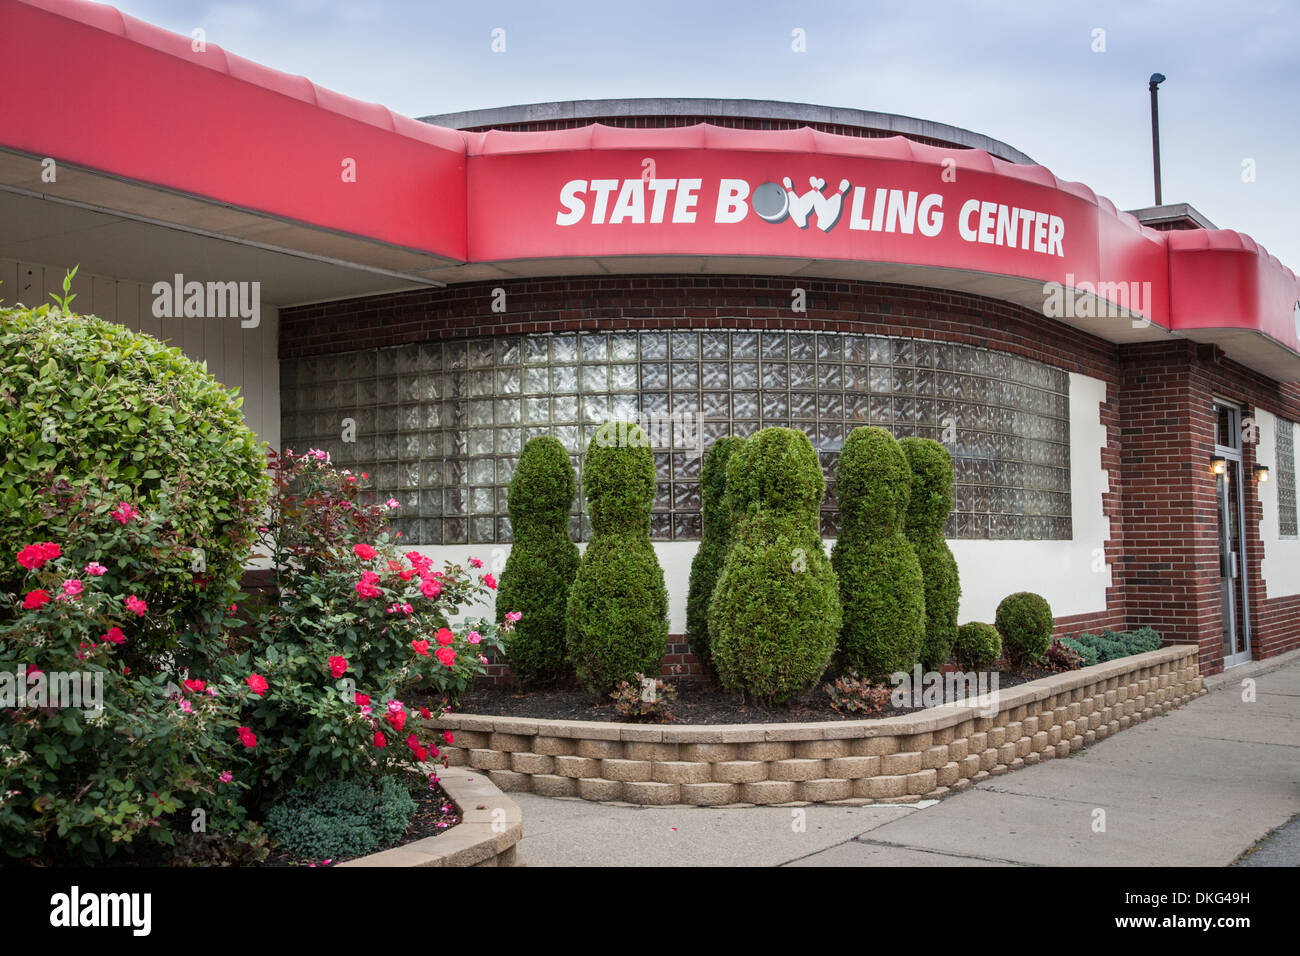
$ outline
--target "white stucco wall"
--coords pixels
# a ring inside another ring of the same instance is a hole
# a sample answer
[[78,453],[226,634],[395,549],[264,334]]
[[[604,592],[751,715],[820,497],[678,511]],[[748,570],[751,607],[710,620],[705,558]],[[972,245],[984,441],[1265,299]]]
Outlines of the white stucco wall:
[[[1102,513],[1102,494],[1108,490],[1108,475],[1101,467],[1100,454],[1107,437],[1100,420],[1100,403],[1105,400],[1105,382],[1085,376],[1070,374],[1071,474],[1074,539],[1069,541],[994,541],[954,540],[949,543],[958,562],[962,589],[959,618],[962,623],[973,620],[992,621],[997,604],[1009,593],[1026,590],[1044,595],[1057,617],[1106,610],[1106,589],[1111,583],[1110,566],[1104,562],[1104,543],[1109,539],[1110,522]],[[671,634],[684,633],[690,567],[698,542],[655,542],[655,550],[665,574],[669,600]],[[440,563],[445,560],[462,562],[469,556],[478,556],[498,573],[509,553],[509,545],[462,545],[416,548]],[[490,607],[467,608],[468,615],[491,614]],[[834,541],[826,540],[828,554]]]
[[1256,484],[1261,503],[1261,518],[1259,522],[1259,536],[1265,552],[1261,562],[1261,573],[1267,599],[1300,593],[1300,541],[1296,538],[1282,539],[1279,535],[1279,521],[1277,479],[1278,467],[1276,433],[1276,417],[1271,413],[1257,409],[1254,414],[1258,432],[1256,451],[1257,463],[1269,467],[1270,480],[1262,484]]

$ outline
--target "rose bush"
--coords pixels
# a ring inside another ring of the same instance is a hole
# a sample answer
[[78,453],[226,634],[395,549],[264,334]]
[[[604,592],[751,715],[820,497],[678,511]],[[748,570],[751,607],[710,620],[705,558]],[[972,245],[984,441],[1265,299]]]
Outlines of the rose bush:
[[264,852],[266,838],[256,821],[286,788],[344,779],[376,787],[380,778],[435,759],[451,734],[434,735],[434,711],[402,702],[414,693],[450,701],[477,676],[519,615],[509,613],[500,627],[483,618],[448,624],[461,606],[489,594],[496,584],[477,559],[436,569],[415,550],[402,554],[383,528],[390,505],[363,505],[356,477],[333,470],[323,452],[271,460],[277,491],[260,533],[275,562],[277,597],[258,606],[210,608],[201,617],[209,626],[186,631],[165,655],[138,648],[151,623],[149,602],[114,585],[113,570],[143,549],[168,562],[188,547],[169,536],[165,501],[156,518],[141,520],[133,502],[103,501],[67,518],[69,529],[110,509],[127,517],[121,533],[136,536],[135,547],[86,557],[69,541],[29,541],[2,561],[20,577],[20,590],[0,596],[7,617],[0,629],[0,703],[24,668],[73,675],[103,689],[98,711],[17,697],[0,715],[0,842],[9,856],[93,861],[147,843],[174,847],[189,859]]
[[[123,847],[150,843],[173,847],[191,859],[240,858],[246,851],[258,852],[266,840],[245,810],[250,766],[236,735],[239,709],[248,692],[227,675],[178,687],[168,668],[138,663],[151,612],[146,601],[115,589],[110,569],[136,552],[108,552],[89,562],[71,558],[79,547],[67,542],[32,542],[4,559],[7,571],[19,568],[21,591],[1,596],[7,619],[0,627],[0,844],[9,857],[90,863],[113,855]],[[138,530],[151,550],[172,556],[165,537]]]

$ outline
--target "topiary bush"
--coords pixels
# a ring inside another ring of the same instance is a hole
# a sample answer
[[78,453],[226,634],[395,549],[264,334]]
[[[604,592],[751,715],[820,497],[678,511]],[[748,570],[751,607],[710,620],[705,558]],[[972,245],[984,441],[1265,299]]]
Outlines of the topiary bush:
[[[103,583],[111,591],[137,594],[151,609],[143,646],[150,652],[173,648],[178,635],[201,619],[210,625],[232,601],[269,490],[265,450],[242,420],[242,399],[177,349],[115,323],[45,306],[0,309],[0,554],[11,556],[32,541],[60,541],[73,562],[109,557]],[[137,516],[147,523],[164,498],[172,499],[172,526],[158,531],[182,547],[168,550],[170,563],[159,564],[160,551],[102,548],[103,541]],[[68,514],[51,505],[54,492],[81,497],[96,519],[76,537],[68,536]],[[7,560],[0,563],[0,592],[12,592],[21,584],[20,570]]]
[[996,628],[986,623],[978,622],[970,622],[959,627],[954,642],[951,656],[959,668],[964,671],[982,671],[991,669],[1002,655],[1002,640]]
[[523,613],[505,648],[512,673],[525,685],[551,684],[566,674],[565,615],[569,596],[580,562],[579,550],[568,535],[568,511],[576,490],[575,474],[566,449],[557,439],[539,436],[527,442],[511,482],[508,499],[513,544],[500,578],[497,606],[497,622],[502,623],[507,612]]
[[691,651],[702,664],[711,666],[708,629],[708,611],[713,592],[728,550],[732,531],[730,507],[726,499],[726,467],[731,455],[744,444],[744,439],[732,435],[717,440],[706,455],[702,470],[702,532],[700,545],[692,562],[687,603],[686,635]]
[[1049,647],[1054,626],[1054,619],[1048,602],[1040,595],[1030,592],[1018,592],[1005,597],[996,610],[995,625],[1002,638],[1008,661],[1014,668],[1021,669],[1037,663]]
[[855,428],[843,445],[836,471],[837,489],[841,512],[841,532],[830,558],[838,576],[843,618],[838,647],[841,665],[877,680],[899,671],[910,672],[920,658],[925,638],[925,585],[919,560],[903,529],[911,492],[911,469],[904,451],[888,431],[877,427]]
[[898,442],[908,460],[912,475],[911,492],[905,524],[905,532],[916,553],[922,572],[924,586],[925,636],[919,660],[927,671],[939,671],[947,661],[956,636],[960,588],[958,566],[944,536],[944,528],[954,503],[954,474],[949,452],[938,441],[906,436]]
[[303,860],[348,859],[366,855],[393,844],[406,830],[418,806],[407,789],[394,778],[382,778],[376,788],[349,781],[332,781],[310,789],[291,790],[269,809],[266,818],[267,830],[285,852]]
[[787,428],[764,428],[747,440],[728,459],[726,487],[734,521],[731,544],[711,600],[709,612],[710,651],[721,684],[769,702],[780,702],[819,679],[832,658],[841,621],[837,582],[818,531],[818,509],[824,493],[824,481],[816,456],[806,434]]
[[603,425],[590,441],[584,459],[582,483],[593,531],[569,595],[566,616],[567,647],[579,679],[590,691],[603,692],[639,673],[659,674],[667,645],[667,595],[662,571],[650,539],[651,510],[656,490],[654,460],[646,433],[638,425],[620,422]]

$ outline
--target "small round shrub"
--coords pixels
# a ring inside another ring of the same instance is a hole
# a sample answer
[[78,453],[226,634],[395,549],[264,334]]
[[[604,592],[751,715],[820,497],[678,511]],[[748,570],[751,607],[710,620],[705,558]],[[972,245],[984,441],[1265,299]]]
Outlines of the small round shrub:
[[910,499],[911,469],[902,448],[888,431],[877,427],[855,428],[844,443],[836,469],[837,491],[841,512],[841,532],[830,558],[838,576],[843,622],[838,645],[841,665],[878,681],[897,671],[910,672],[920,658],[925,638],[925,583],[915,549],[904,534],[904,521]]
[[952,650],[952,659],[962,671],[982,671],[991,669],[1002,655],[1002,639],[995,627],[986,623],[971,622],[958,627]]
[[407,790],[393,777],[384,777],[376,789],[350,781],[332,781],[310,789],[291,790],[267,811],[266,828],[284,851],[295,857],[317,861],[325,859],[348,859],[368,854],[392,844],[405,832],[417,806]]
[[576,480],[568,454],[560,442],[550,437],[535,437],[527,443],[510,484],[508,500],[513,544],[501,575],[496,603],[498,624],[509,611],[523,614],[506,644],[506,655],[512,672],[525,686],[552,683],[566,674],[565,615],[569,594],[580,563],[579,549],[570,538],[568,513],[575,494]]
[[[145,599],[150,615],[134,624],[137,645],[156,652],[174,647],[179,634],[199,620],[210,620],[231,603],[269,493],[266,451],[243,421],[241,399],[178,350],[118,324],[42,306],[38,309],[0,308],[0,557],[0,593],[17,589],[24,571],[12,559],[20,548],[36,542],[61,541],[69,557],[86,562],[97,556],[108,567],[102,583],[108,590]],[[145,527],[164,496],[173,500],[170,528],[152,530],[183,546],[172,554],[183,559],[163,566],[142,539],[137,547],[117,548],[106,562],[100,538],[124,528],[110,513],[123,501],[139,514],[127,520]],[[73,540],[67,535],[68,515],[51,506],[52,488],[96,519]]]
[[709,609],[710,648],[722,686],[777,704],[817,681],[831,661],[841,620],[837,583],[818,530],[818,508],[824,493],[824,482],[816,455],[804,432],[777,427],[760,430],[731,455],[727,464],[727,492],[734,519],[732,539]]
[[944,536],[944,528],[954,502],[954,473],[949,452],[936,440],[905,436],[899,443],[908,460],[912,474],[911,491],[904,530],[917,555],[924,581],[925,633],[920,660],[926,671],[939,671],[947,661],[956,636],[959,601],[961,592],[957,564]]
[[1054,624],[1054,619],[1048,602],[1041,596],[1031,592],[1018,592],[1005,597],[996,610],[995,625],[1002,638],[1009,663],[1018,669],[1036,664],[1047,650],[1050,643]]
[[599,428],[585,452],[582,483],[593,531],[569,596],[566,614],[566,636],[569,656],[582,683],[593,692],[604,692],[639,673],[659,674],[667,646],[667,594],[662,571],[650,539],[650,515],[656,488],[654,460],[646,433],[636,424],[612,423]]
[[708,637],[708,609],[730,542],[732,527],[729,503],[726,498],[726,469],[729,458],[744,443],[744,439],[732,435],[717,440],[706,455],[702,470],[702,527],[701,542],[692,562],[687,603],[686,636],[691,651],[702,664],[710,667],[711,659]]

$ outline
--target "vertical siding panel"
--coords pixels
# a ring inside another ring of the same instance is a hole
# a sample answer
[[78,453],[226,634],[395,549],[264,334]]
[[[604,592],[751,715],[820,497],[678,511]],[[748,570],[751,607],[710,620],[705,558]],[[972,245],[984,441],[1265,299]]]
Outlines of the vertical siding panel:
[[139,331],[140,287],[138,283],[123,280],[116,283],[116,314],[115,321],[133,330]]
[[131,285],[133,290],[133,300],[136,304],[131,327],[157,338],[161,338],[161,320],[153,315],[153,302],[155,297],[152,291],[152,284],[144,283],[128,283],[124,281],[120,285]]
[[118,313],[117,290],[118,282],[110,278],[95,275],[92,279],[92,288],[89,300],[84,307],[80,299],[74,301],[74,307],[82,311],[87,311],[107,321],[116,322]]
[[7,306],[13,306],[17,304],[20,298],[18,294],[19,289],[18,278],[19,274],[17,261],[8,259],[0,259],[0,304]]
[[38,265],[19,262],[18,268],[16,301],[30,308],[37,308],[44,300],[44,268]]

